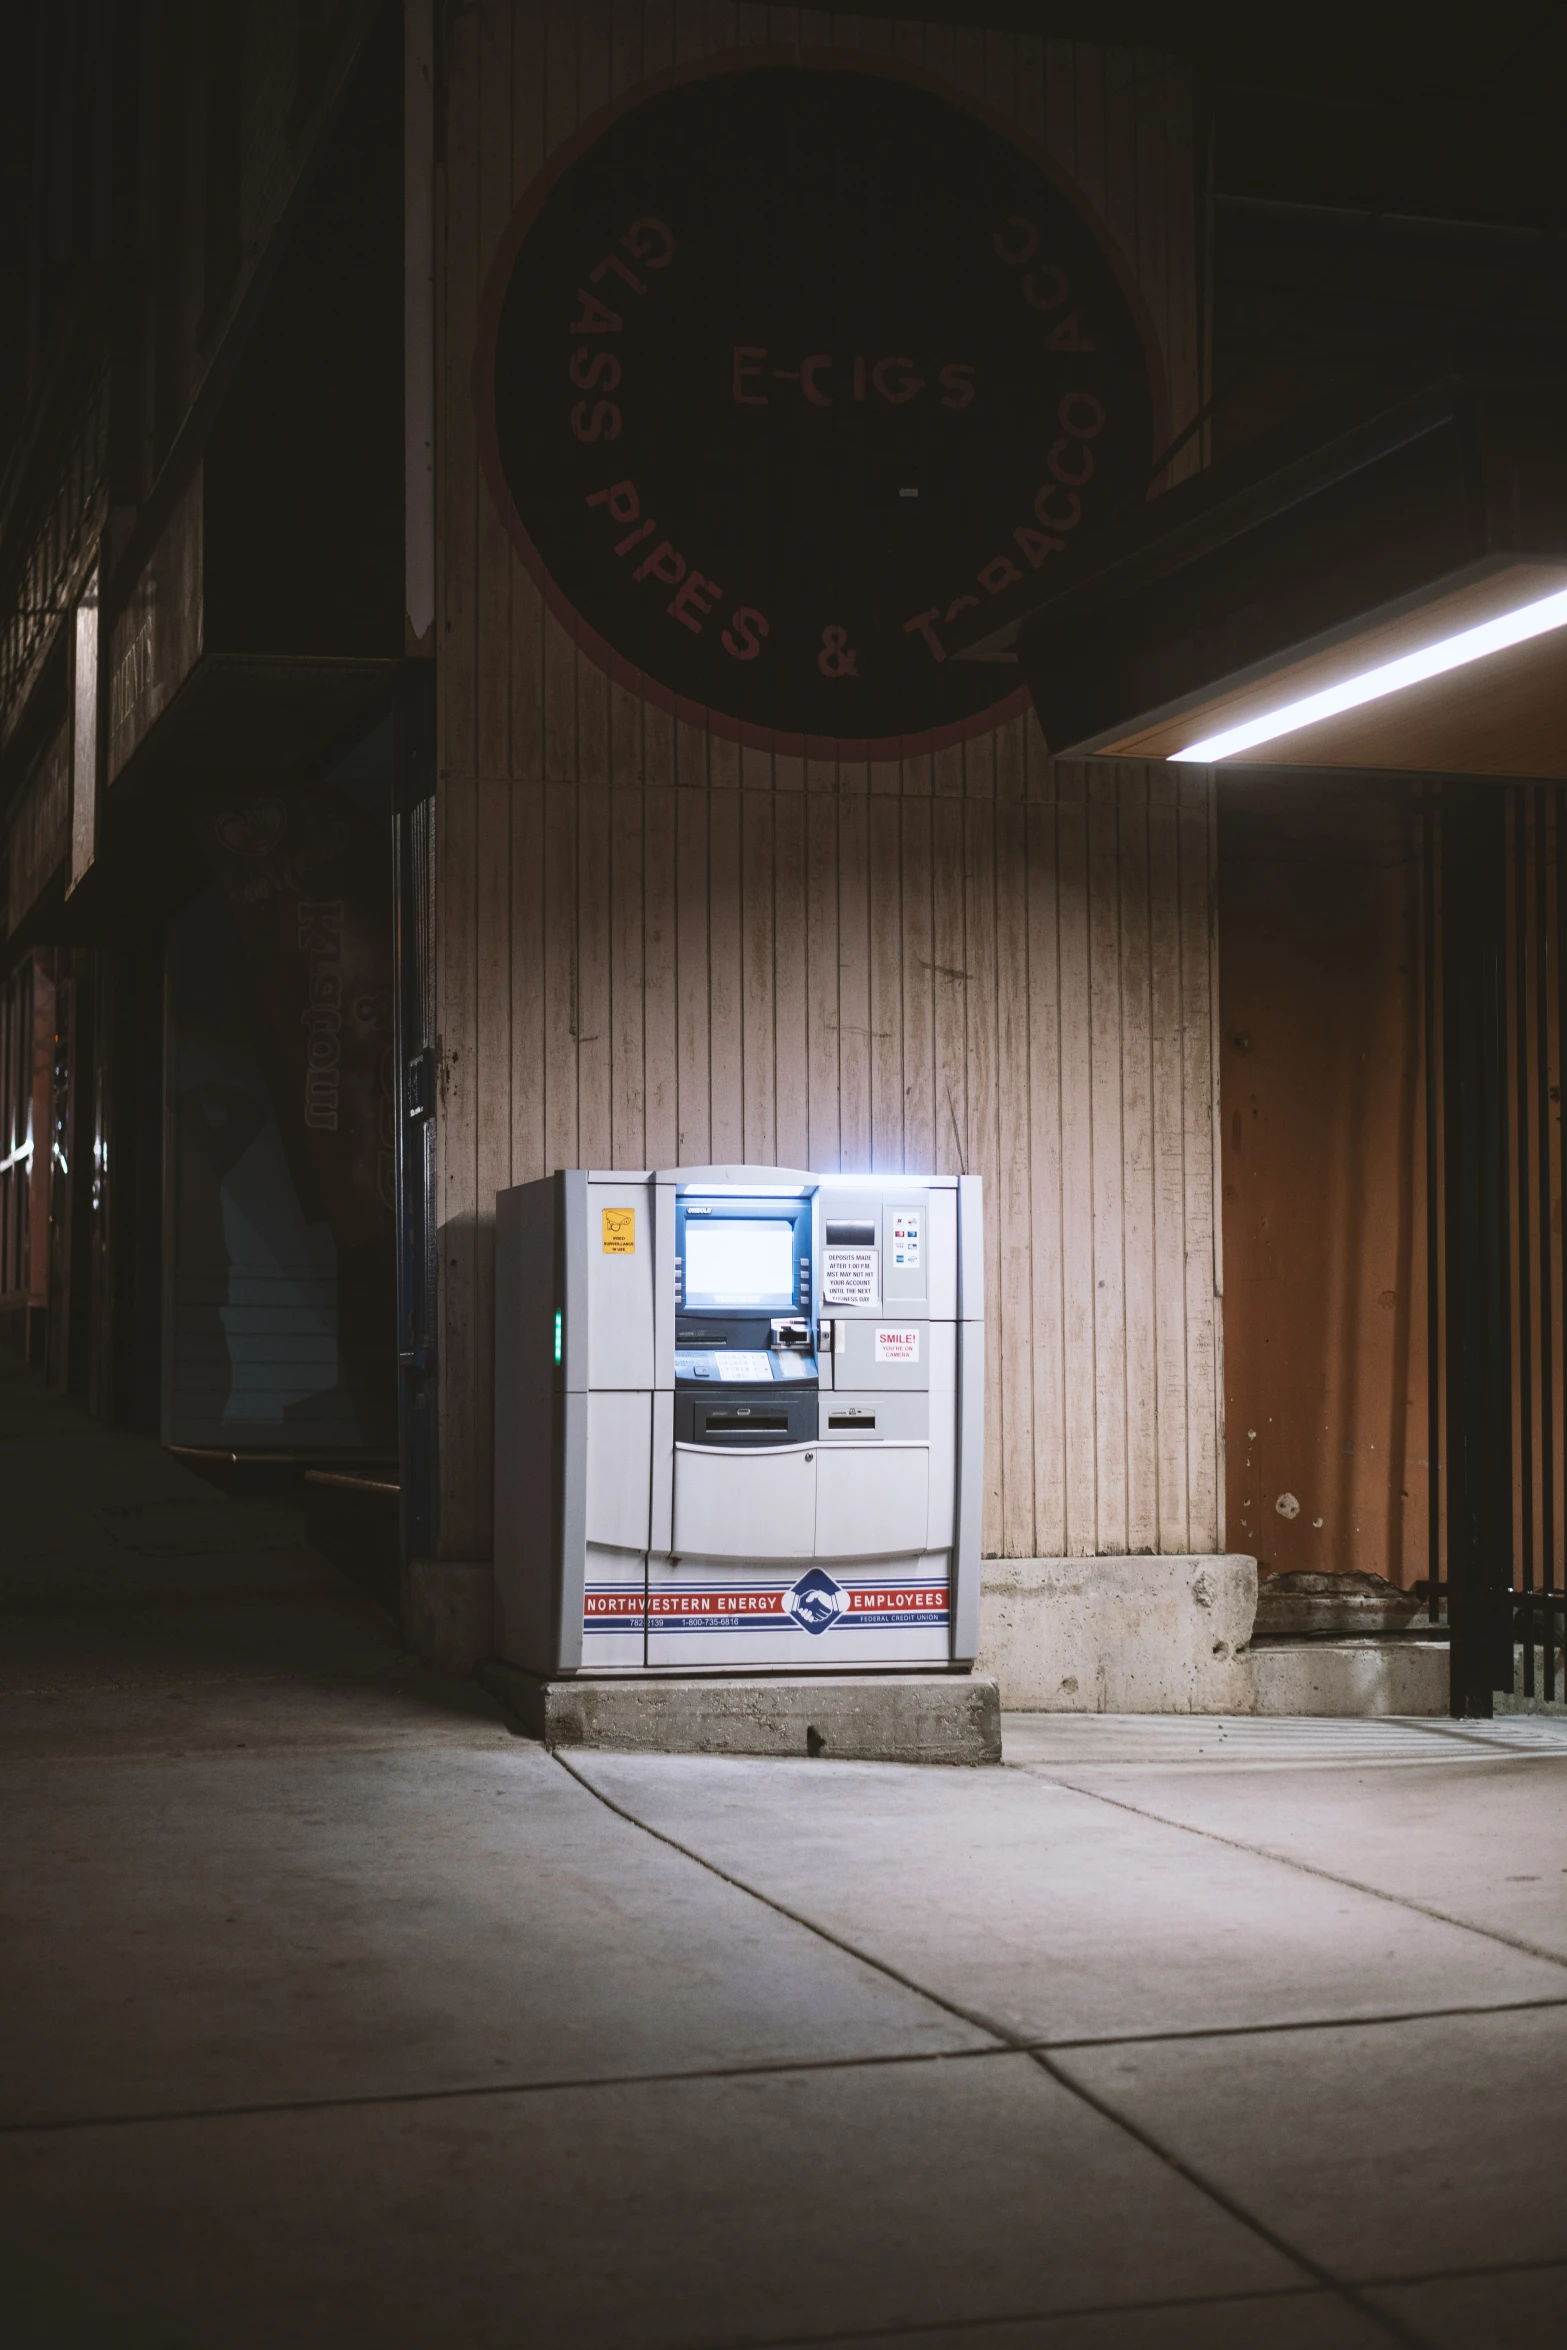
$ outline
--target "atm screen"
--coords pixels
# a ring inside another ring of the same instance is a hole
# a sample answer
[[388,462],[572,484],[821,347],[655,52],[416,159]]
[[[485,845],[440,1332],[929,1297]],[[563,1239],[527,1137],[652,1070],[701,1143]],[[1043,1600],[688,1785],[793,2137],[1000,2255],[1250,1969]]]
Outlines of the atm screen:
[[750,1308],[787,1310],[795,1305],[794,1227],[792,1221],[717,1217],[710,1221],[686,1221],[684,1303],[688,1309]]

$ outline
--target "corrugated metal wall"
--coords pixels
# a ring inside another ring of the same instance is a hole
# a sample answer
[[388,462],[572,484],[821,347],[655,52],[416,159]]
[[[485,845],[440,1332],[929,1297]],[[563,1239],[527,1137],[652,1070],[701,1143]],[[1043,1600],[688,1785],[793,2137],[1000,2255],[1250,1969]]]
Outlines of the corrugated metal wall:
[[541,4],[467,9],[451,20],[442,292],[439,887],[442,1538],[445,1556],[483,1558],[490,1550],[491,1233],[495,1190],[565,1164],[654,1165],[733,1157],[814,1166],[967,1168],[985,1176],[991,1274],[986,1550],[1010,1555],[1214,1549],[1223,1537],[1215,1202],[1212,787],[1194,772],[1053,768],[1031,719],[921,760],[844,766],[743,750],[665,716],[581,658],[514,554],[480,477],[469,388],[480,286],[513,206],[551,149],[607,99],[675,60],[764,41],[880,49],[953,84],[1041,141],[1100,208],[1134,266],[1164,341],[1177,421],[1198,403],[1189,80],[1167,60],[997,34],[763,7]]

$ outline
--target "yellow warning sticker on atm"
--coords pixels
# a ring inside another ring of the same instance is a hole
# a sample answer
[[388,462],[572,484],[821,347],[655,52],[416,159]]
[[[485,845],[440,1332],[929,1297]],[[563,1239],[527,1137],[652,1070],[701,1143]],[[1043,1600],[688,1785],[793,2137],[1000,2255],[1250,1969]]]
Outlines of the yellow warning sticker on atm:
[[631,1207],[610,1207],[602,1209],[602,1253],[621,1255],[635,1253],[635,1209]]

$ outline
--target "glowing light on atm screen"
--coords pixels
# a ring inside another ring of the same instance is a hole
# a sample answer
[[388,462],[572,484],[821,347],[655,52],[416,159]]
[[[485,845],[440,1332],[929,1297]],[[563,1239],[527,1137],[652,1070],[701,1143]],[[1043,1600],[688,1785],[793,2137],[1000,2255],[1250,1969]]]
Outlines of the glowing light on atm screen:
[[715,1218],[711,1223],[688,1221],[685,1233],[685,1302],[688,1307],[791,1307],[795,1302],[794,1228],[790,1221]]

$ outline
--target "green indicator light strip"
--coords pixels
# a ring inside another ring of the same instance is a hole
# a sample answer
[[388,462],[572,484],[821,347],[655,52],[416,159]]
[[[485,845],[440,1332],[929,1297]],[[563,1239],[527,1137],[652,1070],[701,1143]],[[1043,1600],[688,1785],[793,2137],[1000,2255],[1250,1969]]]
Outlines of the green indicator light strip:
[[563,1360],[563,1313],[557,1310],[554,1319],[554,1361],[558,1366]]

